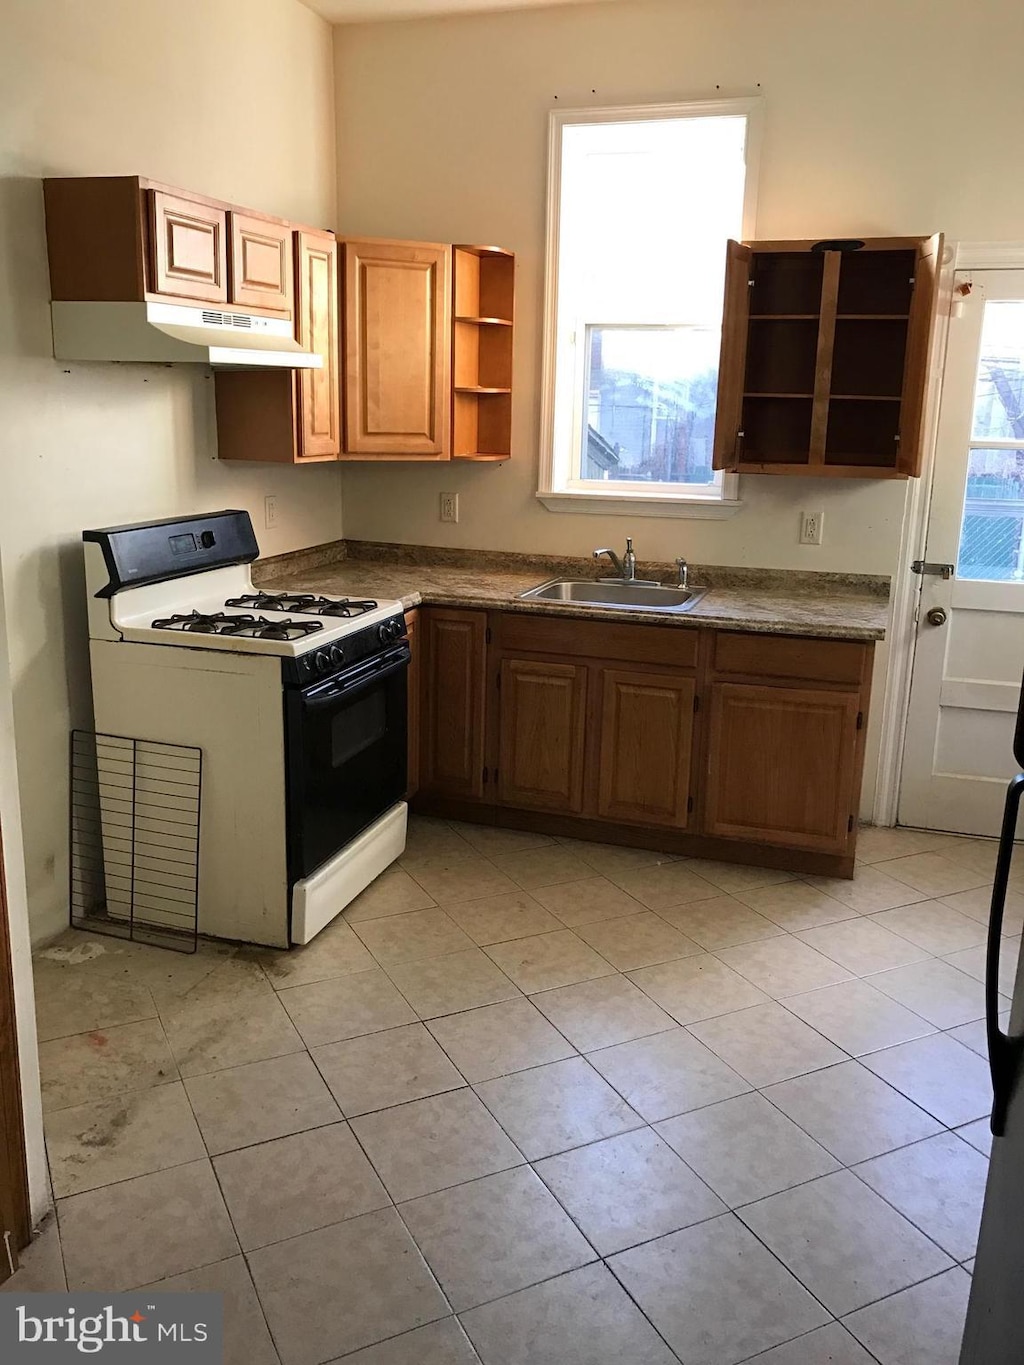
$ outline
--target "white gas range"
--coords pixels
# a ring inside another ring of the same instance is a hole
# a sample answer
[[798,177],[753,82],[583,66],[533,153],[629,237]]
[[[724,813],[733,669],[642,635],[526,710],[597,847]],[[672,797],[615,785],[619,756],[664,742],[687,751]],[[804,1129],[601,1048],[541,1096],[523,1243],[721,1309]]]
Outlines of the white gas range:
[[100,732],[199,747],[204,754],[199,869],[199,933],[278,947],[307,942],[404,850],[406,823],[406,693],[409,656],[402,603],[261,592],[253,586],[249,566],[259,552],[247,512],[225,511],[201,516],[84,532],[95,725]]

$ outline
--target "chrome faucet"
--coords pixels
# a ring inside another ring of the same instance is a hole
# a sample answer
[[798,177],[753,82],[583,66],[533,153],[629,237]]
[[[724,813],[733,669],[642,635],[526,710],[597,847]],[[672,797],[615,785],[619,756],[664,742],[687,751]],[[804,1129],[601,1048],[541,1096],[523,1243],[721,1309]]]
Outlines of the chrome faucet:
[[627,538],[625,555],[621,560],[614,550],[606,547],[595,549],[592,554],[595,560],[605,555],[609,557],[619,579],[631,582],[636,580],[636,559],[631,538]]
[[689,567],[685,558],[680,557],[675,560],[678,578],[678,586],[685,589],[688,585],[688,577]]

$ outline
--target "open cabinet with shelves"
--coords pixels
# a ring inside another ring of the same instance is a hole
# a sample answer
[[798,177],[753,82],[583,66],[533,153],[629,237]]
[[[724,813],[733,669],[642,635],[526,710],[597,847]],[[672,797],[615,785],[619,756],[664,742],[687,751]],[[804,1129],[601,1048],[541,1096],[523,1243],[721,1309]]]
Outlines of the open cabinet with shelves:
[[511,457],[511,409],[514,318],[514,254],[494,246],[454,245],[453,254],[452,459],[499,461]]
[[714,460],[715,468],[743,472],[853,477],[905,478],[920,473],[922,419],[941,241],[939,237],[834,241],[729,243]]

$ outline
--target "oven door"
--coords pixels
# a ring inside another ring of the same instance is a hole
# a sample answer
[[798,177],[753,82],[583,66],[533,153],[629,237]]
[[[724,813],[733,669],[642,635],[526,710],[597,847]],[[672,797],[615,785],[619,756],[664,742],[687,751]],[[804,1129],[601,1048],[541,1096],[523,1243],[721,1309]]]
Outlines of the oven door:
[[285,701],[289,880],[290,886],[311,874],[404,796],[407,783],[407,678],[410,650],[404,642],[321,683],[302,689],[288,689]]

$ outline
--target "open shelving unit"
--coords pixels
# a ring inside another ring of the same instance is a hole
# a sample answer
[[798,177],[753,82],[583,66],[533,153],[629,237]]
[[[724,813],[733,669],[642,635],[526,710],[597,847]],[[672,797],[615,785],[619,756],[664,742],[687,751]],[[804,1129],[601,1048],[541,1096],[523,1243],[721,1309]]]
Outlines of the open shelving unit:
[[841,243],[730,243],[715,455],[715,467],[747,472],[858,477],[902,478],[917,473],[927,354],[934,304],[939,239],[910,238]]
[[452,459],[499,461],[510,458],[514,319],[514,254],[499,247],[456,244],[453,249],[453,364]]

